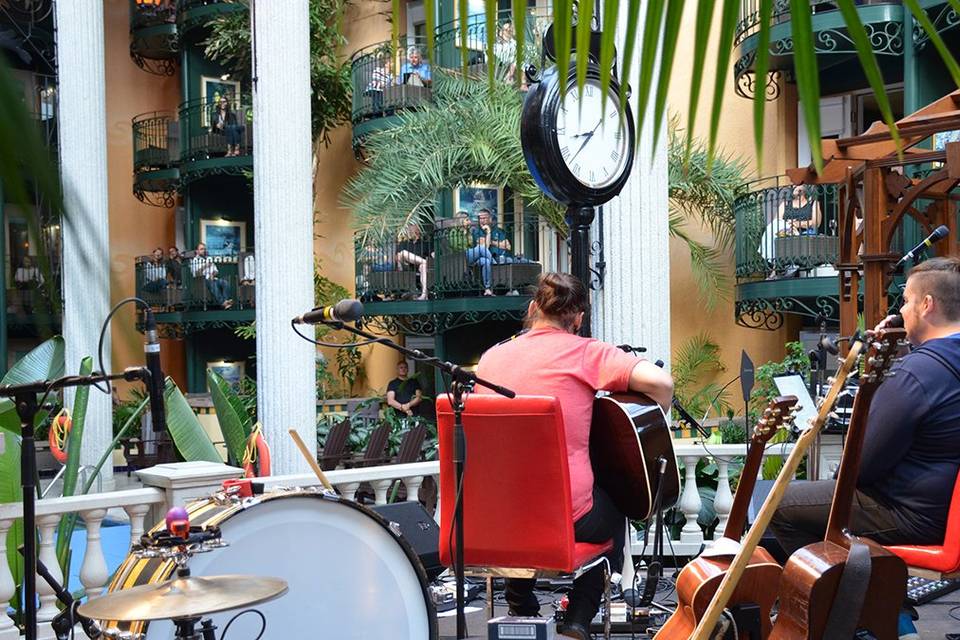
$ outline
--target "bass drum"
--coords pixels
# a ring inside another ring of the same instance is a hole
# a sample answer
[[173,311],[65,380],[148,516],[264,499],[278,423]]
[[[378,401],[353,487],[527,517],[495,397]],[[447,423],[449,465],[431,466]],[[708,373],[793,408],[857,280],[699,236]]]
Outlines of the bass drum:
[[[436,611],[429,596],[424,568],[408,543],[379,515],[353,502],[314,490],[276,491],[243,501],[229,501],[216,497],[187,504],[192,526],[219,525],[226,547],[195,555],[188,563],[192,575],[248,574],[282,578],[289,583],[288,593],[271,601],[249,607],[261,611],[267,620],[263,640],[285,640],[310,637],[355,638],[437,639]],[[163,582],[175,576],[174,562],[155,558],[142,559],[130,554],[118,570],[108,591]],[[148,640],[168,640],[175,634],[172,622],[166,620],[149,622],[103,621],[103,627],[140,634]],[[257,638],[261,625],[259,616],[247,613],[234,621],[227,638]],[[237,610],[210,615],[221,632]],[[163,529],[163,522],[153,530]]]

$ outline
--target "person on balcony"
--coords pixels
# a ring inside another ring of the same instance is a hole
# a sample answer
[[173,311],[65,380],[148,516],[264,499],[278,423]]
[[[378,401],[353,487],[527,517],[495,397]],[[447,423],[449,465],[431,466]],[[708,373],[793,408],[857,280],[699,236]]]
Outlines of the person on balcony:
[[165,263],[165,267],[168,286],[174,286],[178,288],[182,286],[182,262],[179,250],[176,246],[169,246],[167,252],[167,257]]
[[489,209],[483,208],[478,211],[478,218],[479,228],[474,232],[477,243],[487,247],[493,258],[494,264],[529,263],[527,259],[514,255],[511,243],[505,230],[499,226]]
[[240,156],[240,147],[244,126],[231,106],[228,98],[224,96],[219,99],[212,121],[213,133],[224,135],[226,139],[226,150],[225,157]]
[[505,69],[503,77],[506,83],[513,83],[516,70],[516,60],[517,44],[515,39],[513,23],[507,20],[499,27],[497,39],[494,45],[494,54],[499,68]]
[[[907,339],[915,349],[892,367],[896,375],[886,377],[870,406],[849,530],[884,545],[943,545],[954,486],[960,470],[960,276],[960,256],[927,259],[909,272],[900,312]],[[769,526],[787,554],[824,538],[836,480],[791,482]],[[906,612],[901,615],[901,638],[918,638],[911,620]],[[888,327],[896,316],[887,316],[873,331]]]
[[375,62],[370,81],[365,88],[364,94],[371,98],[373,113],[381,113],[383,110],[384,98],[384,93],[387,87],[395,84],[395,79],[393,75],[393,63],[392,56],[385,53],[379,53],[376,57]]
[[[790,197],[780,201],[776,215],[768,224],[760,244],[761,255],[769,262],[773,263],[772,269],[767,279],[797,276],[801,268],[794,263],[783,267],[782,262],[790,256],[777,256],[777,238],[817,235],[822,219],[822,214],[819,202],[811,194],[810,187],[806,185],[795,185],[790,193]],[[782,276],[778,271],[777,259],[781,260],[778,268],[783,268]]]
[[243,259],[241,265],[241,273],[240,284],[243,285],[254,286],[256,278],[256,270],[255,255],[252,253],[248,253]]
[[228,297],[228,282],[218,277],[219,271],[217,266],[212,257],[207,254],[205,243],[199,243],[196,248],[195,256],[191,259],[191,270],[194,278],[204,278],[206,289],[216,304],[226,309],[232,308],[233,300]]
[[401,66],[400,77],[402,84],[413,86],[418,86],[429,87],[432,82],[432,78],[430,65],[424,61],[419,47],[415,46],[411,46],[408,50],[407,55],[407,61]]
[[428,300],[427,283],[427,258],[431,257],[433,252],[430,241],[422,237],[422,233],[417,223],[410,223],[398,236],[398,242],[396,246],[396,261],[399,269],[405,264],[412,265],[418,270],[421,290],[421,294],[415,299],[420,300]]
[[23,257],[20,268],[18,267],[14,275],[14,284],[18,292],[19,300],[15,307],[27,314],[32,314],[33,310],[33,302],[35,294],[42,286],[44,282],[42,274],[39,268],[35,265],[31,256],[27,255]]
[[[590,459],[589,444],[593,403],[598,390],[643,392],[668,410],[673,396],[673,383],[669,373],[654,364],[628,354],[607,343],[577,335],[589,306],[588,292],[584,284],[572,275],[549,272],[540,276],[535,294],[527,309],[525,332],[486,351],[478,362],[477,375],[514,390],[517,394],[549,396],[559,399],[565,428],[575,539],[581,542],[603,543],[612,540],[614,545],[608,555],[612,571],[618,572],[622,569],[626,519],[602,488],[595,486]],[[590,623],[598,610],[604,586],[603,566],[597,566],[575,579],[564,621],[557,629],[560,636],[588,640]],[[510,615],[537,616],[541,607],[533,592],[536,581],[532,579],[507,579],[506,594]],[[481,386],[475,393],[493,393]]]
[[483,282],[485,296],[493,296],[492,283],[492,271],[493,257],[486,245],[478,243],[475,238],[480,234],[474,234],[475,230],[467,212],[460,209],[454,217],[459,221],[459,225],[453,228],[448,235],[448,241],[451,251],[464,253],[468,267],[480,266],[482,284]]
[[164,260],[164,252],[162,247],[156,247],[152,253],[151,259],[145,263],[143,268],[144,276],[144,291],[151,294],[156,294],[164,290],[168,284],[166,264]]

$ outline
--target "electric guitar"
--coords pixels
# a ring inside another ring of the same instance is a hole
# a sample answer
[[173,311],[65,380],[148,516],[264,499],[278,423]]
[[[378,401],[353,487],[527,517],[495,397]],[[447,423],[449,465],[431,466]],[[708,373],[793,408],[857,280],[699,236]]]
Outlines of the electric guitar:
[[[904,561],[873,541],[853,535],[848,531],[870,404],[894,359],[898,348],[907,333],[902,329],[890,328],[878,332],[871,343],[850,419],[824,541],[809,545],[795,552],[785,565],[781,583],[779,614],[770,636],[771,640],[820,640],[828,636],[859,637],[858,630],[864,630],[878,640],[895,640],[897,636],[897,620],[905,594],[907,571]],[[841,576],[849,580],[846,570],[849,565],[851,574],[860,576],[840,590]],[[845,601],[834,612],[834,603],[839,598]],[[852,549],[855,545],[861,554],[855,558]]]
[[[691,634],[685,636],[685,631],[669,636],[659,636],[666,640],[711,640],[716,637],[724,637],[725,631],[717,632],[721,616],[738,589],[741,578],[753,559],[761,538],[784,494],[790,481],[794,479],[799,464],[825,424],[834,404],[858,358],[862,345],[858,340],[852,340],[848,354],[842,362],[827,394],[820,406],[816,418],[811,421],[810,428],[801,434],[784,464],[772,488],[728,569],[724,573],[713,597],[701,612],[695,611],[696,627]],[[751,586],[755,593],[764,593],[777,590],[777,582],[771,582]]]
[[[657,633],[654,639],[688,638],[696,627],[698,619],[716,592],[733,558],[744,530],[748,509],[767,443],[782,425],[793,418],[791,411],[797,402],[796,396],[782,396],[771,400],[753,431],[731,511],[721,540],[714,543],[711,548],[686,565],[676,579],[677,609]],[[770,611],[776,598],[776,586],[782,569],[764,548],[756,548],[730,600],[730,604],[751,603],[759,606],[759,620],[753,634],[748,630],[739,630],[738,637],[759,640],[770,633]]]
[[[605,490],[619,510],[630,519],[647,520],[652,514],[655,496],[660,492],[660,503],[663,508],[669,508],[677,502],[680,494],[680,478],[673,447],[673,442],[666,417],[659,405],[644,394],[632,393],[618,393],[599,397],[594,402],[590,436],[590,455],[596,483]],[[661,475],[661,464],[665,468]]]

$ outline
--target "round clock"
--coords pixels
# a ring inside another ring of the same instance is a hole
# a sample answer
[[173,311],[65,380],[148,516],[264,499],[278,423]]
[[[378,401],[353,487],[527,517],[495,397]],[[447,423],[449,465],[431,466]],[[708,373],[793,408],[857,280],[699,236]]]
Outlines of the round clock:
[[618,82],[611,80],[607,95],[605,111],[601,108],[602,97],[599,68],[592,63],[588,69],[586,82],[581,95],[576,86],[576,73],[572,66],[566,79],[567,91],[561,99],[561,85],[556,66],[544,72],[540,83],[526,95],[521,116],[521,142],[527,165],[539,186],[549,197],[563,204],[594,206],[602,204],[618,195],[629,176],[633,161],[635,142],[634,122],[629,106],[620,102]]

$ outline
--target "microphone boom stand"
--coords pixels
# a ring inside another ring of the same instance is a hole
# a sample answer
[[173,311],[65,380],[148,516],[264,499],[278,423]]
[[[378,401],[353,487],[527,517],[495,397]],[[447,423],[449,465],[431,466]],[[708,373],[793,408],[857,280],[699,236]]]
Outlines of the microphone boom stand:
[[21,481],[23,497],[24,561],[24,582],[23,587],[25,636],[27,640],[37,640],[37,615],[36,588],[37,566],[36,537],[36,456],[34,423],[40,407],[36,395],[67,387],[91,386],[103,381],[124,379],[128,381],[141,380],[149,374],[144,368],[129,368],[122,373],[112,374],[94,374],[86,376],[68,376],[50,381],[41,381],[0,387],[0,397],[13,398],[21,425]]
[[419,362],[429,365],[450,376],[452,380],[451,402],[454,414],[454,464],[455,478],[454,495],[457,496],[453,522],[455,543],[454,558],[454,567],[456,578],[456,597],[457,639],[463,639],[467,637],[465,616],[464,565],[463,495],[461,489],[465,459],[465,438],[462,418],[465,407],[464,392],[470,391],[476,385],[484,386],[505,397],[512,398],[516,396],[515,392],[494,383],[481,379],[473,373],[453,364],[425,354],[418,350],[406,348],[386,338],[372,334],[338,321],[322,321],[333,329],[343,329],[370,341],[387,346]]

